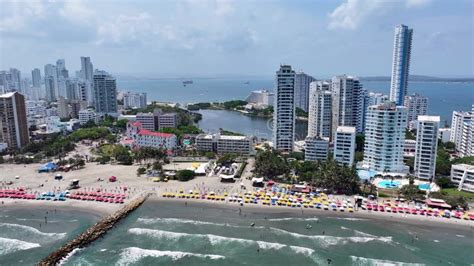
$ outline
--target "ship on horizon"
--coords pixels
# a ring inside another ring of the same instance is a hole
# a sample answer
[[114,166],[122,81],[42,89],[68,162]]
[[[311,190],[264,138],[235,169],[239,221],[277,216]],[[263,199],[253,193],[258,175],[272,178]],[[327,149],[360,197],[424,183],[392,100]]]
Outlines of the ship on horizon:
[[186,85],[188,85],[193,84],[193,80],[185,80],[182,82],[184,87],[186,87]]

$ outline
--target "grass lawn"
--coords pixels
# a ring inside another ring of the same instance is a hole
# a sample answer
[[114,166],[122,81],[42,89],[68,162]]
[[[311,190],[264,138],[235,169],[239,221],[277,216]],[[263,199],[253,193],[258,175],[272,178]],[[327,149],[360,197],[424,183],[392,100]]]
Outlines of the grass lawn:
[[445,188],[447,189],[442,189],[442,192],[443,194],[446,193],[446,195],[451,196],[461,196],[465,197],[468,201],[474,201],[474,193],[463,191],[458,191],[457,188]]

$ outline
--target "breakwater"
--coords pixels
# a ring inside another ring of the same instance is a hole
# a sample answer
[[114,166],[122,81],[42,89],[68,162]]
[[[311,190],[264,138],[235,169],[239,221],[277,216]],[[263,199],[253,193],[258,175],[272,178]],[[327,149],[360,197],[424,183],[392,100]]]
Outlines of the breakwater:
[[105,217],[101,220],[92,226],[87,230],[83,233],[79,235],[55,251],[39,262],[37,265],[43,266],[48,265],[57,265],[61,260],[67,256],[76,249],[85,247],[104,235],[109,230],[113,228],[116,223],[139,207],[142,203],[143,204],[150,195],[151,194],[147,194],[132,201],[128,204],[113,214]]

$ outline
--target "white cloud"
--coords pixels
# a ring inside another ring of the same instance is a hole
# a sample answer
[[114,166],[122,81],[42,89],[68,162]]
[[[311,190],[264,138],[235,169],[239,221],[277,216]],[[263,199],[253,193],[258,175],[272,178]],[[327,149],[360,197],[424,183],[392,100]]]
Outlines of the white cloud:
[[333,11],[329,15],[330,22],[328,27],[331,29],[342,29],[353,30],[357,28],[368,19],[374,16],[379,16],[389,10],[391,10],[398,6],[409,8],[423,7],[429,4],[432,0],[415,0],[393,1],[371,0],[346,0]]
[[45,8],[42,0],[35,0],[29,1],[27,5],[25,5],[25,2],[17,0],[18,1],[6,1],[1,3],[0,31],[5,32],[17,31],[26,27],[27,27],[31,20],[32,20],[44,17],[45,13]]
[[116,44],[122,44],[126,42],[135,41],[145,42],[154,32],[155,34],[152,18],[147,12],[143,12],[136,15],[119,15],[113,20],[101,23],[98,28],[98,34],[99,38],[96,43],[99,44],[109,43]]
[[215,14],[218,16],[222,16],[226,15],[230,13],[234,10],[233,1],[231,0],[216,0],[215,3],[216,7],[215,8]]
[[68,0],[70,1],[65,1],[63,7],[58,10],[59,14],[66,19],[71,21],[73,22],[85,24],[92,22],[89,20],[94,17],[95,13],[92,8],[88,8],[82,4],[84,3],[84,2],[80,0]]

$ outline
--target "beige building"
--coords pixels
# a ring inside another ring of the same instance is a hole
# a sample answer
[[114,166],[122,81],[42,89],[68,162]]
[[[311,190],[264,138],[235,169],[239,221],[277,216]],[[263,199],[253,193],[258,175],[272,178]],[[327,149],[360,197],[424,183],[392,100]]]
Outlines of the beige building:
[[17,92],[11,92],[6,94],[0,95],[0,143],[6,143],[10,149],[20,148],[29,142],[29,135],[27,123],[25,100],[24,96]]

